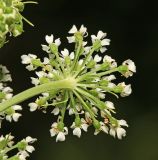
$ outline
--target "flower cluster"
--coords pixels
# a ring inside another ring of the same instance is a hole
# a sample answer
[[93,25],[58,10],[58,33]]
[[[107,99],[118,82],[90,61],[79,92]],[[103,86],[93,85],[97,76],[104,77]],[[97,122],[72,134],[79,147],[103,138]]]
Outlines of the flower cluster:
[[[74,25],[69,32],[72,36],[67,37],[69,43],[75,43],[75,47],[74,51],[70,51],[66,48],[60,52],[59,49],[61,43],[60,39],[55,39],[53,34],[45,37],[47,44],[43,45],[42,46],[43,51],[47,52],[48,56],[43,59],[38,58],[36,55],[31,54],[22,56],[22,63],[27,65],[26,68],[30,71],[36,70],[36,77],[31,77],[32,83],[36,86],[53,82],[64,82],[60,88],[56,88],[40,95],[36,100],[36,101],[29,104],[30,111],[34,111],[40,109],[46,113],[48,107],[52,108],[52,114],[57,116],[57,121],[53,123],[50,130],[51,136],[57,136],[55,141],[64,141],[65,137],[68,133],[68,128],[65,124],[65,114],[68,113],[74,120],[70,128],[73,128],[73,134],[80,138],[82,130],[83,131],[87,132],[88,127],[92,125],[95,129],[94,135],[97,135],[101,131],[108,133],[114,137],[116,136],[120,139],[126,135],[126,132],[123,126],[129,127],[128,126],[125,120],[117,120],[113,115],[116,111],[113,103],[109,101],[105,101],[106,94],[111,94],[117,97],[121,96],[122,97],[129,96],[132,91],[130,83],[127,85],[123,82],[117,84],[113,82],[117,79],[113,73],[118,72],[122,75],[127,78],[131,76],[136,72],[136,68],[134,62],[129,59],[125,61],[120,65],[111,57],[103,54],[107,49],[107,47],[110,43],[110,39],[106,38],[106,33],[99,31],[96,36],[94,35],[91,36],[92,42],[90,46],[87,45],[86,37],[88,35],[86,27],[82,25],[79,31],[75,25]],[[68,83],[72,85],[72,87],[66,88],[62,87],[68,85]],[[98,52],[102,52],[99,55]]]
[[[0,65],[0,103],[5,101],[11,99],[13,95],[13,89],[9,87],[8,87],[6,82],[11,81],[12,81],[11,76],[9,73],[8,69],[4,66]],[[15,112],[18,111],[22,110],[22,107],[19,105],[14,105],[10,107],[2,112],[0,112],[0,129],[1,127],[1,123],[3,119],[5,119],[10,122],[13,120],[13,121],[17,122],[19,118],[21,115],[22,114]]]
[[15,37],[19,36],[23,31],[23,19],[28,23],[31,25],[34,25],[31,23],[25,18],[21,15],[21,13],[24,9],[25,4],[30,3],[36,3],[34,2],[22,2],[22,0],[0,0],[0,49],[6,42],[7,34],[13,35]]
[[[27,160],[25,159],[30,156],[28,155],[33,152],[36,149],[31,145],[37,140],[34,138],[32,138],[29,136],[19,142],[15,144],[13,140],[14,138],[15,137],[10,134],[9,134],[5,136],[2,135],[0,138],[0,159],[3,160],[11,159],[12,160]],[[12,155],[8,152],[15,150],[16,149],[19,151],[16,154],[11,156]]]

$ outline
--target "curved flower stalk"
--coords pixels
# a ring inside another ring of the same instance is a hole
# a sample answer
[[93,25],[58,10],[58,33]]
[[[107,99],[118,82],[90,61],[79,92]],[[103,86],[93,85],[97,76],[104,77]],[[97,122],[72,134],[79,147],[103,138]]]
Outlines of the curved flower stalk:
[[38,2],[28,1],[24,1],[24,2],[21,0],[0,0],[0,48],[3,47],[4,44],[7,43],[7,35],[9,34],[10,36],[14,35],[12,36],[16,37],[23,33],[23,20],[24,20],[32,26],[35,26],[30,22],[26,19],[26,18],[21,15],[21,12],[23,12],[25,5],[26,4],[30,3],[34,3],[36,4]]
[[[30,156],[29,154],[33,152],[36,149],[32,146],[32,142],[33,143],[38,139],[33,138],[29,136],[22,140],[17,143],[16,144],[13,140],[14,138],[15,137],[10,134],[9,134],[5,136],[2,135],[0,138],[0,160],[26,160],[26,158]],[[13,150],[17,150],[17,153],[13,155],[12,155],[9,153],[13,151]]]
[[[74,43],[75,47],[74,51],[70,51],[66,48],[61,51],[59,49],[61,42],[59,38],[55,40],[53,34],[45,37],[47,44],[41,46],[48,56],[43,59],[38,58],[36,55],[30,54],[22,56],[22,63],[26,64],[26,68],[30,71],[35,71],[36,77],[31,77],[31,81],[36,86],[15,96],[10,100],[0,104],[0,111],[6,110],[9,106],[17,104],[27,99],[36,95],[41,94],[35,101],[29,104],[30,110],[32,112],[38,109],[46,113],[48,108],[51,108],[53,115],[57,116],[57,121],[52,124],[50,131],[51,136],[57,136],[55,141],[64,141],[68,132],[68,128],[65,124],[65,115],[68,114],[74,119],[71,126],[74,136],[81,137],[82,131],[87,132],[89,126],[93,126],[95,130],[93,134],[97,135],[101,131],[111,135],[120,139],[126,135],[126,131],[122,126],[129,127],[125,120],[120,120],[114,117],[116,111],[113,103],[108,100],[105,101],[106,94],[112,94],[118,98],[119,96],[124,97],[130,95],[132,91],[130,84],[126,85],[125,82],[114,83],[116,78],[114,73],[118,72],[122,75],[127,78],[131,76],[136,72],[136,68],[134,62],[129,59],[125,61],[120,65],[111,57],[103,54],[107,49],[107,47],[110,43],[110,39],[106,38],[106,33],[99,31],[96,36],[92,35],[92,42],[90,46],[87,45],[86,38],[88,34],[87,32],[87,28],[82,25],[79,30],[74,25],[68,33],[72,36],[67,37],[69,43]],[[101,51],[101,55],[97,53]]]
[[[5,66],[0,65],[0,103],[5,102],[7,100],[11,99],[13,95],[13,89],[7,86],[7,82],[12,81],[11,75],[10,74],[8,70]],[[0,127],[1,129],[1,124],[3,119],[5,119],[10,122],[15,121],[16,123],[21,115],[21,114],[16,111],[18,111],[22,110],[22,107],[19,105],[12,105],[11,107],[7,109],[2,112],[0,112]]]

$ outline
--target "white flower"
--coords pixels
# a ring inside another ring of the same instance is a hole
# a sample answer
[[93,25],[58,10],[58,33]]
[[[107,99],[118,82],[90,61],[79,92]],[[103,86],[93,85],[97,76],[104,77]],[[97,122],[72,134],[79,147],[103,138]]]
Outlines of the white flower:
[[117,134],[118,139],[123,139],[121,138],[126,136],[126,132],[125,129],[124,129],[120,126],[124,126],[128,127],[128,125],[126,121],[124,120],[118,120],[118,127],[115,127],[111,126],[110,130],[109,134],[110,132],[110,136],[111,134],[114,138]]
[[24,150],[19,150],[21,151],[17,154],[22,157],[20,158],[22,159],[27,157],[30,155],[27,153],[32,153],[35,149],[31,144],[35,142],[37,139],[35,138],[33,138],[29,136],[27,137],[20,142],[25,143],[26,146]]
[[103,62],[109,63],[110,64],[110,68],[116,68],[117,66],[117,65],[116,61],[109,56],[107,55],[105,55],[103,59]]
[[65,141],[65,135],[69,134],[68,133],[68,128],[66,127],[63,128],[63,131],[60,131],[57,126],[58,126],[58,123],[54,122],[51,127],[53,128],[50,129],[50,133],[52,137],[56,136],[57,134],[56,141],[56,142],[61,141]]
[[63,59],[64,58],[68,56],[70,56],[70,59],[74,59],[74,52],[73,52],[69,54],[69,52],[66,48],[62,51],[61,51]]
[[[88,35],[87,30],[86,26],[85,28],[84,25],[81,25],[80,29],[78,30],[76,26],[74,24],[68,33],[70,34],[74,34],[78,32],[81,33],[82,36],[85,37]],[[72,43],[76,41],[76,39],[74,35],[70,37],[67,37],[69,43]],[[87,43],[88,42],[83,42],[83,46],[85,46]]]
[[132,84],[127,85],[123,82],[118,84],[119,85],[122,87],[123,87],[123,89],[120,95],[123,97],[129,96],[132,92],[131,85]]
[[48,46],[53,43],[57,46],[60,46],[61,43],[60,38],[59,38],[55,40],[54,41],[54,37],[52,33],[50,36],[46,35],[45,38],[45,39],[48,44],[48,45],[43,45],[42,43],[41,47],[42,45],[42,50],[48,52],[46,53],[51,53],[50,48],[50,46]]
[[22,62],[22,64],[30,64],[32,60],[37,58],[37,56],[32,54],[27,54],[29,55],[23,55],[21,56]]
[[99,128],[101,129],[96,129],[94,133],[94,135],[97,135],[100,131],[104,131],[103,132],[108,134],[109,129],[108,128],[105,124],[106,123],[100,122],[101,127]]
[[15,105],[10,108],[13,110],[11,114],[6,115],[6,121],[7,119],[10,123],[13,119],[16,123],[18,121],[19,117],[23,116],[21,114],[16,112],[18,110],[22,110],[22,107],[19,105]]
[[99,31],[97,35],[98,36],[92,35],[91,34],[92,42],[93,44],[96,40],[100,40],[101,42],[101,48],[100,49],[101,53],[105,52],[107,50],[106,47],[103,47],[109,45],[110,44],[110,40],[109,39],[105,39],[105,38],[107,34],[102,32],[103,31]]
[[21,56],[22,62],[22,64],[28,64],[30,65],[26,66],[26,69],[30,71],[34,70],[34,65],[33,67],[32,60],[33,60],[37,58],[37,56],[33,54],[29,54],[27,55],[23,55]]
[[128,71],[123,75],[128,78],[128,77],[134,75],[132,74],[136,72],[136,68],[135,63],[131,60],[129,59],[125,61],[124,60],[123,65],[126,65],[128,67]]
[[73,130],[73,135],[76,135],[79,139],[81,136],[81,129],[82,129],[86,132],[87,132],[88,126],[89,126],[86,121],[82,118],[81,121],[81,125],[80,126],[76,126],[74,121],[71,127]]

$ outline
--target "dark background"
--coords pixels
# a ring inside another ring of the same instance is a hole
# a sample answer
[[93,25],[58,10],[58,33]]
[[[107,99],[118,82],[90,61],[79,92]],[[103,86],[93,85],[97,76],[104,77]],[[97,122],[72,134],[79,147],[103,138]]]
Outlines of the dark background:
[[88,133],[82,135],[80,140],[70,134],[66,137],[66,141],[62,143],[55,143],[55,138],[51,138],[49,134],[50,127],[53,120],[52,115],[39,112],[33,113],[29,113],[27,106],[28,101],[23,104],[24,109],[23,116],[18,123],[4,123],[2,129],[4,133],[12,132],[19,140],[28,135],[39,139],[36,145],[36,151],[31,155],[30,160],[63,160],[93,160],[97,159],[120,160],[158,160],[158,106],[157,102],[158,98],[157,90],[158,90],[157,84],[158,80],[157,72],[158,50],[158,10],[157,3],[153,1],[135,0],[99,0],[95,1],[77,0],[38,0],[39,6],[29,5],[25,8],[23,15],[34,23],[35,27],[33,28],[25,23],[25,33],[21,36],[12,40],[0,50],[0,63],[7,65],[13,76],[13,81],[12,85],[16,94],[32,86],[30,83],[30,74],[20,62],[20,55],[30,53],[37,54],[41,57],[43,57],[40,44],[45,43],[44,36],[53,33],[56,37],[60,37],[63,42],[62,49],[67,45],[65,38],[69,29],[74,23],[78,26],[84,24],[88,29],[89,34],[96,34],[98,30],[102,30],[108,33],[108,37],[112,40],[107,52],[105,53],[116,59],[120,64],[125,60],[129,58],[135,62],[137,67],[137,73],[132,77],[125,81],[132,84],[133,94],[127,98],[114,99],[118,114],[116,116],[127,120],[130,126],[127,130],[127,137],[122,140],[116,140],[110,136],[102,133],[94,137],[92,128]]

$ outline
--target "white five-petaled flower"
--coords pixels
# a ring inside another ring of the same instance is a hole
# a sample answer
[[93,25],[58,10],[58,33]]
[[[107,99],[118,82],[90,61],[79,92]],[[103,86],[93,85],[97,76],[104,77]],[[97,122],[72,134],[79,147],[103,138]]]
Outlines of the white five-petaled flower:
[[105,46],[109,45],[110,43],[110,39],[107,39],[105,38],[107,34],[102,32],[103,31],[99,31],[97,35],[98,36],[92,35],[91,34],[92,42],[93,44],[96,40],[100,40],[101,42],[100,52],[103,53],[107,50]]
[[68,56],[71,58],[69,59],[74,59],[74,52],[69,53],[69,52],[66,48],[62,51],[61,52],[63,58],[64,58]]
[[[81,33],[82,36],[85,37],[88,35],[87,30],[86,26],[85,28],[84,25],[81,25],[80,29],[78,30],[76,26],[74,24],[68,33],[71,34],[73,34],[73,36],[69,37],[67,37],[69,43],[73,43],[76,42],[76,38],[75,38],[74,34],[78,32]],[[83,42],[83,46],[85,46],[87,43],[88,42]]]
[[111,136],[112,135],[114,137],[116,137],[117,134],[118,139],[123,139],[121,138],[126,136],[126,130],[121,127],[121,126],[125,126],[128,127],[128,125],[126,121],[124,120],[118,120],[118,127],[113,127],[112,125],[109,132]]
[[34,70],[34,65],[33,67],[32,60],[33,60],[37,58],[37,56],[33,54],[29,54],[27,55],[23,55],[21,56],[22,62],[22,64],[28,64],[30,65],[26,66],[26,70],[27,69],[30,71]]
[[120,85],[122,88],[123,86],[123,89],[120,95],[123,97],[129,96],[132,92],[131,84],[126,85],[124,82],[117,84]]
[[56,142],[61,141],[65,141],[65,135],[69,134],[68,133],[68,128],[66,127],[63,128],[63,131],[60,131],[58,128],[58,123],[54,122],[51,127],[53,128],[50,129],[50,133],[52,137],[56,136],[57,134],[56,141]]
[[73,130],[73,135],[76,135],[79,139],[81,136],[81,129],[82,129],[86,132],[87,132],[88,126],[89,126],[86,121],[85,121],[82,117],[80,126],[76,126],[74,121],[72,125],[71,126],[71,127]]
[[128,77],[134,75],[132,74],[136,72],[136,68],[135,63],[131,60],[129,59],[125,61],[121,64],[128,66],[126,67],[128,67],[128,70],[124,75],[127,79]]
[[105,55],[103,59],[103,62],[109,63],[110,64],[110,68],[116,68],[117,66],[117,64],[114,58],[113,60],[110,56],[106,55]]
[[104,124],[106,123],[100,122],[100,129],[96,129],[94,133],[94,135],[97,135],[100,131],[104,131],[103,132],[108,134],[109,128]]
[[16,123],[18,121],[19,117],[23,116],[21,114],[16,112],[16,111],[21,110],[22,110],[22,107],[19,105],[15,105],[11,107],[13,110],[14,111],[10,114],[6,115],[6,121],[7,119],[10,123],[12,120],[13,119]]
[[33,143],[38,139],[34,138],[33,138],[29,136],[27,137],[20,142],[22,142],[26,144],[26,146],[24,150],[20,151],[22,155],[26,154],[27,156],[27,153],[31,153],[36,149],[31,145],[29,145]]
[[48,44],[48,45],[41,45],[44,52],[45,51],[48,53],[52,52],[50,50],[50,46],[48,46],[53,43],[57,46],[60,46],[61,43],[60,38],[59,38],[55,40],[54,41],[54,37],[52,33],[50,36],[46,35],[45,38],[45,39]]

